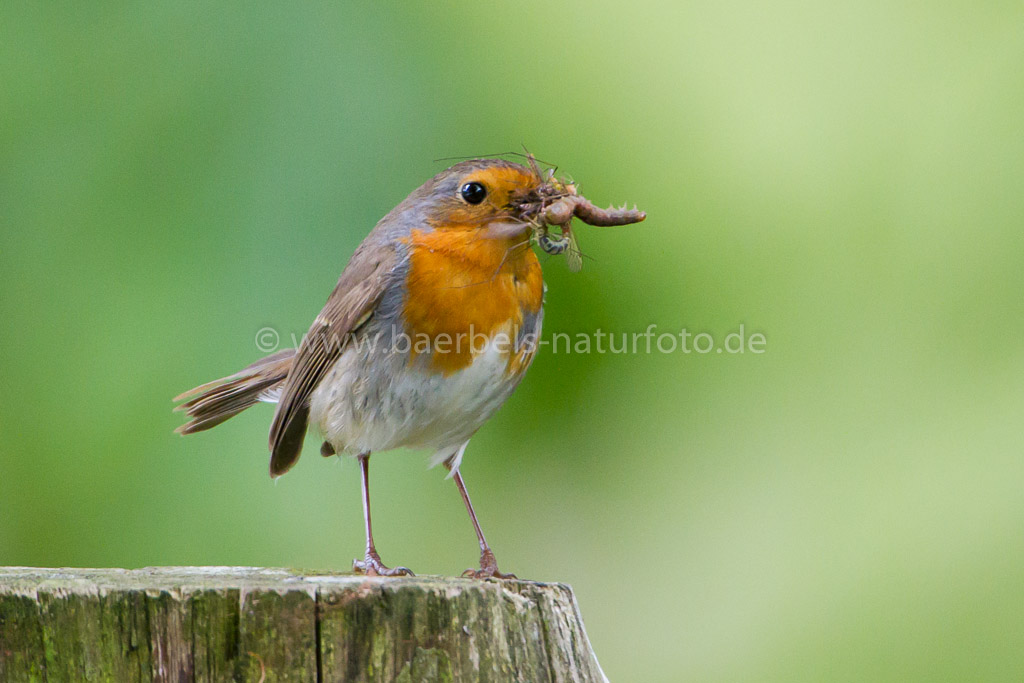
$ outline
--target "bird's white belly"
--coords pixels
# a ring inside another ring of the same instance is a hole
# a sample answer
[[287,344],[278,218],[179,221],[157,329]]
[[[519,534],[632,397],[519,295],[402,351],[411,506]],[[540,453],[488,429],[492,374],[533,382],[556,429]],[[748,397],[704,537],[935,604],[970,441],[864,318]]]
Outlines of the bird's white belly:
[[362,348],[357,345],[348,347],[311,397],[310,425],[319,429],[324,439],[338,452],[353,454],[388,450],[401,447],[433,449],[432,465],[457,455],[467,440],[505,401],[519,383],[523,373],[509,374],[508,343],[502,347],[492,341],[481,350],[467,367],[447,375],[431,370],[425,356],[410,364],[408,354]]

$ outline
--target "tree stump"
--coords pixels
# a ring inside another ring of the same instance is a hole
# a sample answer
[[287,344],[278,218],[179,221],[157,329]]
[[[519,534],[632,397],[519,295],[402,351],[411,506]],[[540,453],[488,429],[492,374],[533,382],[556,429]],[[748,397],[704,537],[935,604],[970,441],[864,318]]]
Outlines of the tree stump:
[[133,570],[0,568],[0,681],[113,681],[255,681],[375,682],[462,681],[606,681],[586,636],[576,600],[569,585],[520,581],[485,581],[440,577],[379,578],[246,567],[162,567]]

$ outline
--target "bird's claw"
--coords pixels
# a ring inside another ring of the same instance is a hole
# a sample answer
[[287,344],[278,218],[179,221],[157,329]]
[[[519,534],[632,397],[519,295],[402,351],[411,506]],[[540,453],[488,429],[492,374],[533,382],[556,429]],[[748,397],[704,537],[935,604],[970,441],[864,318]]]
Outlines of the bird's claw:
[[363,560],[354,559],[352,567],[354,572],[363,574],[367,576],[416,576],[411,570],[403,566],[399,566],[392,568],[384,566],[378,554],[374,551],[369,551]]
[[464,578],[485,579],[490,578],[494,578],[506,580],[513,579],[517,579],[517,575],[510,573],[503,573],[499,571],[495,557],[491,550],[488,548],[481,553],[480,569],[469,568],[460,575]]

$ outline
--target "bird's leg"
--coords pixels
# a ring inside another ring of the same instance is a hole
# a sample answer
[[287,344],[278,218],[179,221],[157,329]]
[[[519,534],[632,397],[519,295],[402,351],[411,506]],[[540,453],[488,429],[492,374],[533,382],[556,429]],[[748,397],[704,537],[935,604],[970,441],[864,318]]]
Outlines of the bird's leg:
[[362,573],[368,576],[414,576],[413,572],[405,567],[388,568],[381,561],[380,557],[375,548],[372,533],[369,493],[368,468],[369,452],[357,456],[360,465],[362,485],[362,500],[365,524],[366,540],[366,550],[364,560],[353,560],[353,570],[358,573]]
[[518,578],[513,574],[506,574],[499,571],[495,557],[486,540],[477,518],[466,488],[460,473],[457,469],[453,471],[450,463],[445,463],[446,468],[451,472],[471,520],[478,539],[481,552],[479,570],[467,569],[461,576],[472,578],[486,578],[513,579]]

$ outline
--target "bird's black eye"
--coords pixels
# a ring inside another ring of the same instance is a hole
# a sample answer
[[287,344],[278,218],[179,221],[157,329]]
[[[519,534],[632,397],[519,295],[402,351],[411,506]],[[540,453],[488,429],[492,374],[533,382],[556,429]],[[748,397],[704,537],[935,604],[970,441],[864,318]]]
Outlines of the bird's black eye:
[[480,204],[486,196],[487,192],[486,188],[480,182],[468,182],[463,185],[460,190],[461,197],[468,203],[473,205]]

